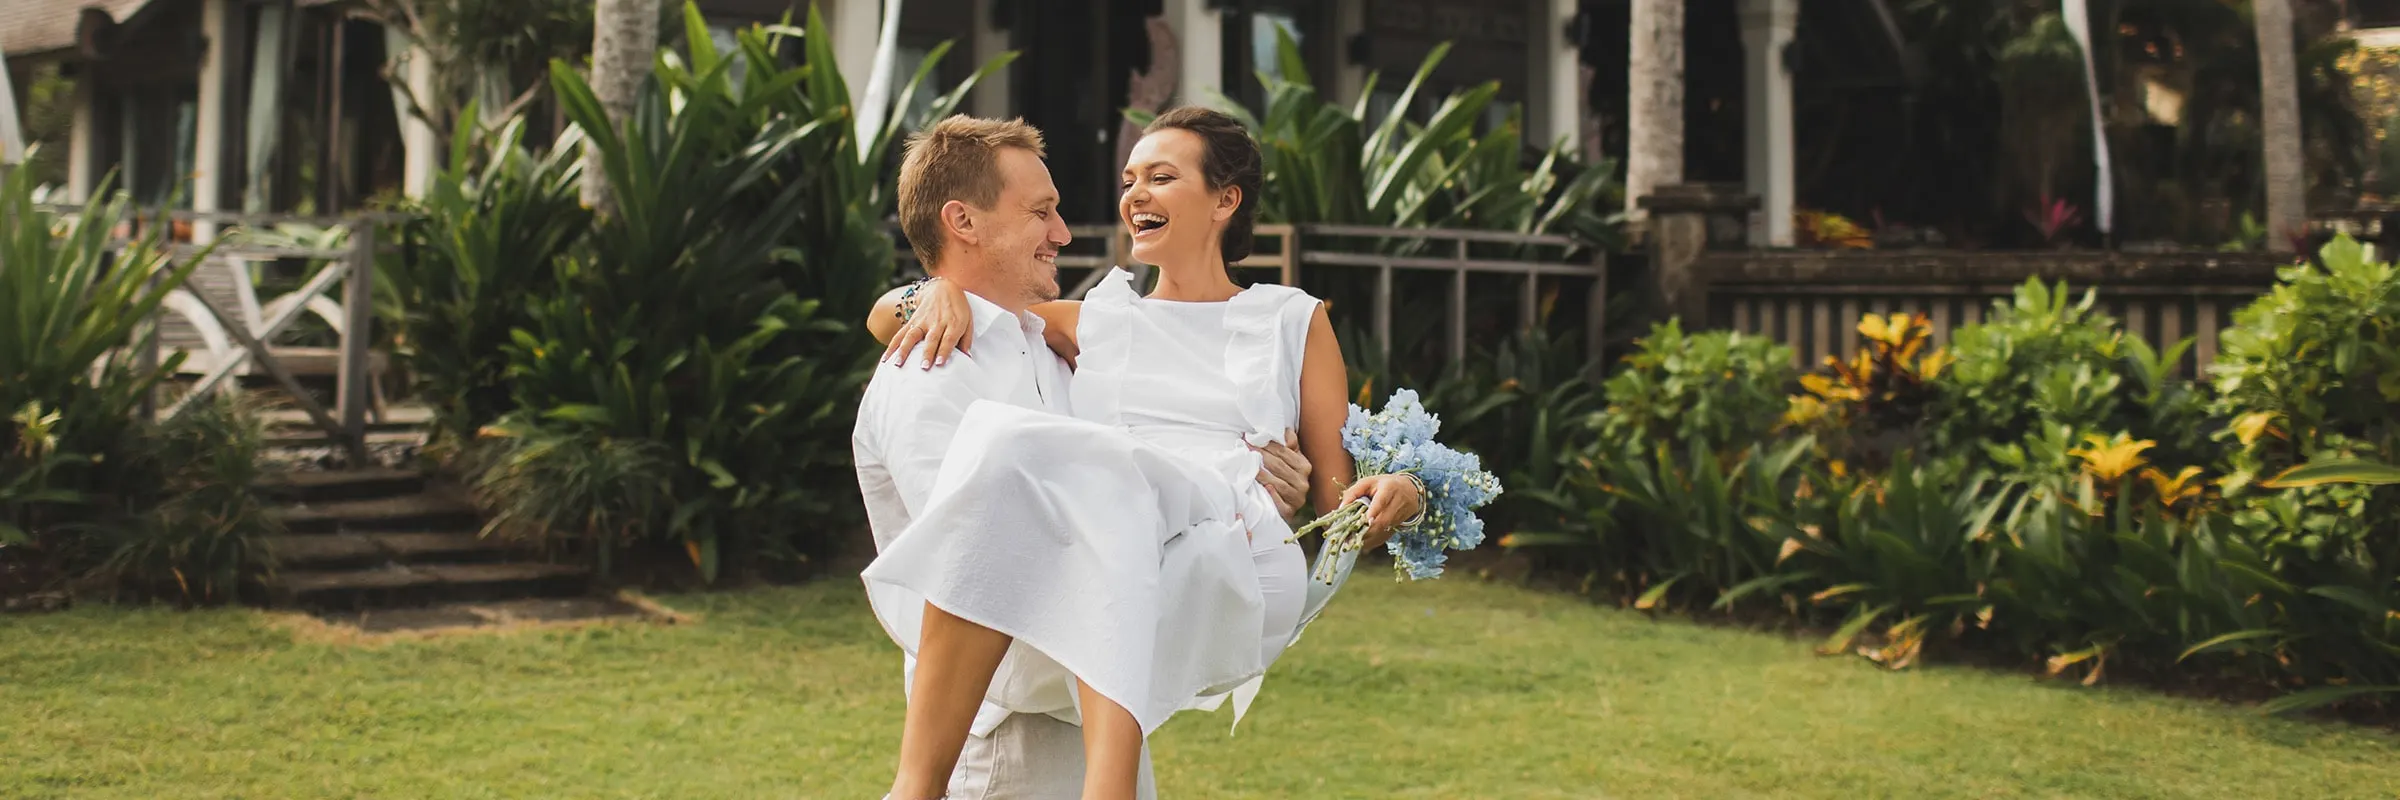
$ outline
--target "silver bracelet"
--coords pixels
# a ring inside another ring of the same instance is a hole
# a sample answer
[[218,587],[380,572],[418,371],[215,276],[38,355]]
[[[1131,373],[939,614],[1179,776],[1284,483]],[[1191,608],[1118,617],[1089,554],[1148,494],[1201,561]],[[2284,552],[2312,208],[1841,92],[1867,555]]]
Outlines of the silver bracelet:
[[1423,524],[1427,517],[1431,507],[1429,490],[1423,479],[1414,473],[1408,472],[1402,472],[1397,474],[1411,481],[1414,485],[1419,496],[1420,508],[1417,514],[1411,519],[1400,524],[1397,529],[1413,529]]

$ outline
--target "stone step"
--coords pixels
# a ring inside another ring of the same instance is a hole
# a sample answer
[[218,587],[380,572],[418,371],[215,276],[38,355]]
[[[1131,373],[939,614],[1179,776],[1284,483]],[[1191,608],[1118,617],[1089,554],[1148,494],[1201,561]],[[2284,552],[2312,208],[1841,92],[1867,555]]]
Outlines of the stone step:
[[440,562],[478,562],[502,560],[515,550],[507,543],[482,537],[470,532],[403,532],[399,533],[331,533],[282,535],[268,539],[266,545],[284,569],[324,570],[372,567],[387,563]]
[[268,594],[277,604],[337,612],[430,606],[438,603],[483,602],[566,597],[588,594],[591,588],[590,571],[580,566],[534,563],[418,563],[357,570],[281,571],[267,581]]
[[600,597],[565,597],[561,598],[535,598],[489,602],[446,603],[419,608],[327,612],[316,615],[328,622],[353,627],[363,632],[380,633],[486,627],[516,624],[556,623],[615,618],[634,618],[647,616],[640,608],[616,599]]
[[462,498],[448,492],[427,491],[414,494],[392,497],[301,503],[277,508],[275,512],[290,534],[316,534],[344,532],[389,532],[471,530],[480,529],[480,521],[473,507]]
[[[264,446],[271,449],[280,448],[291,449],[335,447],[340,444],[339,440],[313,427],[270,430],[262,440]],[[365,435],[365,441],[369,446],[414,445],[422,444],[428,437],[424,430],[369,430]]]
[[274,500],[309,503],[380,498],[423,493],[427,484],[425,476],[419,471],[379,468],[363,469],[285,472],[261,480],[256,487],[266,496]]

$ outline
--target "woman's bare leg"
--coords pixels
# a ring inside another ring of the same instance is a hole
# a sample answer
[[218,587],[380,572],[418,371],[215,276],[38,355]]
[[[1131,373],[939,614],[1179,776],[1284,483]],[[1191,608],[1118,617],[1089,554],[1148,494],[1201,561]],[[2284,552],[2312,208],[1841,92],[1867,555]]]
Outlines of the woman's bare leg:
[[891,789],[892,800],[926,800],[943,797],[992,678],[1012,641],[1009,636],[950,614],[930,603],[925,604],[916,667],[906,712],[897,776]]
[[1138,778],[1144,741],[1139,723],[1128,710],[1079,681],[1078,690],[1086,760],[1086,769],[1082,800],[1134,800]]

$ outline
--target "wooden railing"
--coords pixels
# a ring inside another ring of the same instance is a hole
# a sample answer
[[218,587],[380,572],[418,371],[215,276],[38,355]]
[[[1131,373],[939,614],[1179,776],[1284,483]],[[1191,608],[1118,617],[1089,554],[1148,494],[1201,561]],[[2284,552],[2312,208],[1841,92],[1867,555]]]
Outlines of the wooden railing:
[[[1444,323],[1446,357],[1454,364],[1468,355],[1468,276],[1481,273],[1516,277],[1518,288],[1518,328],[1540,325],[1544,279],[1586,280],[1585,353],[1598,357],[1606,324],[1607,279],[1604,251],[1576,261],[1566,255],[1585,250],[1567,236],[1456,229],[1407,229],[1363,226],[1267,224],[1256,226],[1257,245],[1250,257],[1234,265],[1260,279],[1296,286],[1305,270],[1371,270],[1376,284],[1367,327],[1382,355],[1391,354],[1396,274],[1409,271],[1447,273],[1450,277]],[[1069,226],[1073,240],[1059,258],[1064,298],[1079,299],[1113,266],[1123,266],[1135,273],[1138,285],[1146,288],[1155,280],[1150,268],[1130,258],[1130,240],[1117,225]],[[904,245],[898,249],[900,275],[922,274]]]
[[2073,252],[1709,252],[1695,263],[1708,325],[1766,336],[1792,346],[1799,367],[1814,367],[1831,355],[1846,356],[1859,348],[1858,321],[1863,314],[1905,312],[1927,316],[1937,343],[1947,344],[1955,327],[1981,322],[1993,302],[2007,299],[2028,278],[2067,283],[2074,292],[2095,291],[2097,309],[2116,317],[2126,330],[2162,347],[2189,337],[2195,340],[2182,365],[2186,376],[2200,376],[2216,358],[2219,334],[2230,324],[2233,311],[2255,299],[2274,283],[2276,269],[2290,259],[2266,254]]
[[[133,344],[137,361],[147,367],[161,363],[162,349],[186,350],[188,364],[201,364],[204,372],[175,403],[162,411],[146,404],[145,413],[168,420],[194,406],[194,401],[221,390],[228,378],[256,367],[282,386],[310,422],[348,452],[352,467],[369,465],[365,444],[368,413],[374,393],[372,341],[374,260],[378,252],[377,227],[406,218],[391,214],[364,214],[336,217],[153,210],[132,220],[120,247],[157,225],[176,231],[182,222],[211,244],[171,241],[166,249],[177,261],[201,255],[207,260],[182,287],[171,293],[158,315]],[[289,258],[324,262],[297,290],[262,305],[247,272],[251,263]],[[319,353],[300,354],[272,343],[305,313],[314,311],[341,337],[328,371],[323,363],[295,364]],[[348,230],[340,248],[319,248],[261,245],[240,235],[240,231],[267,229],[287,223]],[[336,378],[335,408],[328,410],[297,380],[301,374],[329,372]],[[162,329],[178,326],[188,331],[171,343]],[[338,304],[323,297],[337,282],[343,285]],[[81,213],[78,207],[50,207],[59,214]]]

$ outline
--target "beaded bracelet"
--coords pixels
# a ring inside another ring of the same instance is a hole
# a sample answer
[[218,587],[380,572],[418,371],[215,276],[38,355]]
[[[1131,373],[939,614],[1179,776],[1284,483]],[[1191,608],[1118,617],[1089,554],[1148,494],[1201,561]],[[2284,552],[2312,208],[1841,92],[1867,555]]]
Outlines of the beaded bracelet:
[[927,277],[917,279],[911,282],[900,298],[899,307],[894,310],[895,317],[905,323],[911,320],[918,307],[920,289],[939,279],[938,277]]

